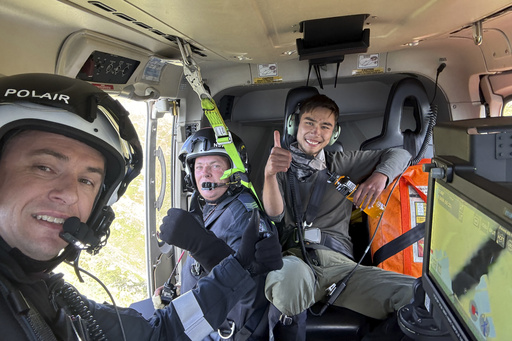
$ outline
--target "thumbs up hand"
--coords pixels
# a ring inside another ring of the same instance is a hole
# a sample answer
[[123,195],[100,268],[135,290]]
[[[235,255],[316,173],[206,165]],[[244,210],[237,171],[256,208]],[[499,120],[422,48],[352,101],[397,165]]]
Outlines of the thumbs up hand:
[[279,172],[286,172],[290,166],[292,158],[290,151],[285,149],[281,148],[280,137],[280,133],[276,130],[274,133],[274,145],[269,156],[265,169],[265,177],[274,176]]
[[280,135],[280,134],[278,130],[275,130],[274,133],[274,147],[278,147],[281,148]]

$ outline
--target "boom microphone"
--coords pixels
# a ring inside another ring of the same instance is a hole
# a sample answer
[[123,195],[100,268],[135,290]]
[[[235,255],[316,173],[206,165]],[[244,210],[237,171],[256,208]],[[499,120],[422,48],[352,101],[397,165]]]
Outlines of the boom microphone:
[[221,183],[207,182],[203,182],[201,185],[202,189],[205,190],[212,190],[219,187],[224,187],[228,185],[227,183]]
[[78,248],[83,249],[97,246],[101,240],[95,236],[93,230],[86,224],[80,221],[79,217],[71,217],[66,219],[63,225],[63,232],[60,233],[60,237],[64,240]]

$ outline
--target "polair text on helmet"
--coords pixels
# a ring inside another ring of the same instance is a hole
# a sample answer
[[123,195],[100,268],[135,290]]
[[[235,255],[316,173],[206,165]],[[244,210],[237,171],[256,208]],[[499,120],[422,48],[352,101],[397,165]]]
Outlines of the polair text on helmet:
[[49,93],[38,94],[35,90],[17,89],[6,89],[4,96],[7,97],[11,96],[15,96],[19,98],[45,98],[49,100],[56,101],[62,101],[69,105],[68,100],[71,98],[67,95],[58,93],[53,94]]

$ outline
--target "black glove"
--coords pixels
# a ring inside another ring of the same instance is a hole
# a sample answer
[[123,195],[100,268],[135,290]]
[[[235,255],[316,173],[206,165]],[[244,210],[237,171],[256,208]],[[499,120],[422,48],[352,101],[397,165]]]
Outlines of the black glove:
[[205,229],[202,221],[189,212],[176,208],[172,208],[167,211],[167,216],[163,218],[163,223],[160,227],[160,239],[167,243],[189,251],[194,259],[198,261],[208,272],[225,258],[234,252],[224,241],[220,239],[212,232]]
[[266,273],[270,271],[280,269],[283,265],[281,250],[281,245],[276,233],[271,233],[265,232],[266,237],[260,240],[260,233],[259,229],[260,223],[260,215],[258,210],[253,210],[249,223],[242,237],[241,244],[235,257],[243,267],[247,269],[252,275],[257,275]]

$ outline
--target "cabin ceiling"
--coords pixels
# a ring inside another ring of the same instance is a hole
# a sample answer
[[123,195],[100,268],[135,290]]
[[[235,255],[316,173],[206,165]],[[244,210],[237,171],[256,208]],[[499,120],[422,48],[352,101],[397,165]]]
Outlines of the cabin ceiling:
[[339,16],[358,14],[370,14],[364,24],[364,28],[370,28],[370,46],[367,53],[375,53],[410,48],[407,44],[436,38],[457,31],[510,6],[510,0],[469,1],[465,0],[402,0],[398,1],[324,0],[218,0],[196,1],[142,0],[104,0],[98,1],[76,0],[61,0],[67,3],[121,24],[157,40],[166,45],[175,47],[173,40],[177,36],[185,39],[195,46],[205,59],[219,61],[234,61],[258,63],[278,62],[298,58],[296,52],[296,39],[304,36],[298,29],[301,21]]

